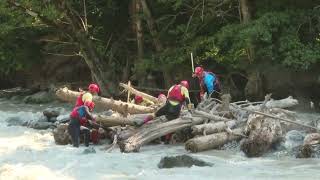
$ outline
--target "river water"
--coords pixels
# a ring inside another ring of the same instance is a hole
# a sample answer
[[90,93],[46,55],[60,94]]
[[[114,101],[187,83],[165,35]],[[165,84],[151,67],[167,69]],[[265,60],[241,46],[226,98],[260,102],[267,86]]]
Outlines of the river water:
[[[302,179],[320,179],[320,159],[296,159],[289,156],[279,155],[279,152],[270,154],[265,157],[259,158],[246,158],[240,151],[220,151],[214,150],[191,155],[208,162],[214,163],[213,167],[199,167],[164,169],[158,169],[157,165],[162,156],[173,155],[190,154],[184,150],[184,145],[155,145],[142,147],[140,153],[121,154],[117,148],[112,153],[107,153],[101,150],[102,146],[95,146],[96,154],[82,154],[84,147],[74,148],[69,145],[65,146],[55,145],[51,130],[36,130],[25,127],[15,126],[8,126],[5,120],[9,117],[18,116],[28,119],[35,119],[40,117],[43,110],[49,106],[61,106],[61,104],[53,104],[44,106],[38,105],[28,105],[0,100],[0,180],[23,179],[33,180],[67,179],[112,179],[119,180],[134,179],[141,180],[153,180],[173,179],[177,180],[222,179]],[[66,114],[70,107],[63,105],[66,109]]]

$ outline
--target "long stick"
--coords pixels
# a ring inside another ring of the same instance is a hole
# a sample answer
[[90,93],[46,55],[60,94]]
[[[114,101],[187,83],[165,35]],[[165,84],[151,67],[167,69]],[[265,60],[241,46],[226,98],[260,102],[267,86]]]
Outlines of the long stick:
[[266,116],[274,119],[278,119],[282,121],[288,122],[294,124],[302,126],[313,129],[317,131],[320,131],[318,128],[311,126],[302,124],[291,120],[279,117],[274,116],[264,113],[257,111],[247,109],[241,108],[240,109],[248,111],[254,113]]
[[[128,104],[130,100],[130,96],[131,92],[129,91],[128,90],[127,98],[127,102]],[[128,82],[128,86],[130,89],[131,83],[131,81]]]
[[193,54],[191,52],[191,59],[192,69],[192,73],[194,73],[194,65]]

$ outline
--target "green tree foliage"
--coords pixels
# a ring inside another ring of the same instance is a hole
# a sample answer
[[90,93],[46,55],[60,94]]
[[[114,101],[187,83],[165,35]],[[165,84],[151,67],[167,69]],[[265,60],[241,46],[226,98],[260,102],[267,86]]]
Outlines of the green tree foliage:
[[[130,63],[132,67],[137,67],[141,71],[150,70],[157,71],[167,69],[174,71],[190,71],[190,52],[194,52],[196,64],[203,64],[222,65],[228,68],[246,69],[248,64],[268,62],[273,64],[295,68],[299,70],[304,70],[314,67],[319,63],[320,51],[320,8],[317,2],[313,0],[302,1],[298,0],[284,0],[274,1],[266,0],[252,1],[252,20],[247,24],[241,24],[239,13],[239,2],[234,0],[209,0],[205,1],[193,0],[186,1],[182,0],[161,0],[147,1],[156,24],[159,35],[163,48],[160,53],[155,50],[152,37],[146,21],[146,16],[141,14],[143,20],[144,60],[140,65],[135,65],[136,51],[135,33],[133,31],[132,12],[130,12],[130,5],[133,1],[97,0],[86,1],[86,14],[85,14],[83,1],[71,0],[67,1],[77,15],[83,20],[87,17],[88,31],[88,35],[93,42],[95,49],[103,60],[110,65],[110,69],[118,74],[123,72],[128,59],[135,63]],[[64,41],[74,41],[74,39],[52,27],[48,26],[39,19],[29,16],[24,12],[8,6],[7,1],[0,1],[0,41],[0,62],[2,70],[22,68],[41,59],[42,46],[36,41],[43,35],[52,35],[57,36]],[[65,1],[61,0],[42,1],[34,0],[22,0],[18,2],[31,8],[42,16],[65,25],[64,19],[68,17],[67,11],[57,8],[56,3]],[[255,61],[250,63],[245,50],[253,45],[255,52]],[[64,45],[52,44],[49,50],[57,52],[62,49]],[[75,47],[79,48],[79,44],[75,43]]]

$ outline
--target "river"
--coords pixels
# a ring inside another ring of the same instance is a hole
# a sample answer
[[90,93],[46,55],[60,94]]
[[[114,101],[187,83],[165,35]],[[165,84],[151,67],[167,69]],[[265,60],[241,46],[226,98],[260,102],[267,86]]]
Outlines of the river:
[[[25,127],[17,126],[7,126],[6,119],[17,115],[27,119],[32,119],[40,117],[43,110],[47,107],[61,106],[61,104],[39,105],[27,105],[17,102],[11,102],[4,100],[0,100],[0,180],[33,179],[41,180],[60,179],[104,179],[109,180],[113,179],[118,180],[135,179],[140,180],[167,180],[172,179],[179,180],[222,179],[273,179],[320,179],[320,159],[298,159],[288,156],[279,155],[279,152],[272,153],[262,158],[246,158],[240,151],[220,151],[214,150],[191,155],[198,158],[215,164],[211,167],[199,167],[164,169],[158,169],[157,164],[163,156],[172,155],[189,154],[184,149],[184,145],[155,145],[142,147],[140,152],[127,154],[122,153],[117,149],[110,153],[100,150],[103,146],[95,146],[96,154],[83,154],[84,147],[74,148],[69,145],[65,146],[55,145],[51,130],[36,130]],[[66,109],[66,114],[70,107],[63,105]]]

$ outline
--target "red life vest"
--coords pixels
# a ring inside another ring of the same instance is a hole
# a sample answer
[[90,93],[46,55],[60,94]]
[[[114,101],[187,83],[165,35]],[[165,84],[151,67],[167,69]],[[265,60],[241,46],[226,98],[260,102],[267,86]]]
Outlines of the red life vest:
[[182,95],[181,89],[181,85],[175,85],[171,90],[168,95],[168,99],[171,100],[181,102],[183,102],[185,99],[184,95]]
[[81,93],[77,98],[76,102],[75,107],[78,107],[84,105],[84,101],[83,103],[82,98],[84,93]]
[[84,106],[78,106],[80,107],[75,107],[72,111],[70,115],[71,118],[78,119],[80,121],[80,125],[82,126],[86,126],[88,121],[87,121],[86,117],[85,108]]

